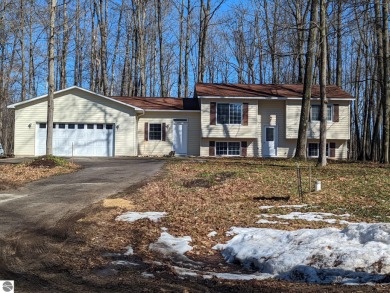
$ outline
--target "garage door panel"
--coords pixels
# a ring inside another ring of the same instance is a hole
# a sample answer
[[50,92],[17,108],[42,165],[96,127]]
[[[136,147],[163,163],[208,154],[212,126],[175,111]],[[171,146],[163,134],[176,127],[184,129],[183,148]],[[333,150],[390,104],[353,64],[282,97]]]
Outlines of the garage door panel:
[[[59,156],[114,156],[114,128],[112,124],[88,124],[66,123],[55,123],[53,131],[53,154]],[[36,141],[36,155],[44,155],[46,151],[46,123],[44,128],[41,122],[37,124]]]

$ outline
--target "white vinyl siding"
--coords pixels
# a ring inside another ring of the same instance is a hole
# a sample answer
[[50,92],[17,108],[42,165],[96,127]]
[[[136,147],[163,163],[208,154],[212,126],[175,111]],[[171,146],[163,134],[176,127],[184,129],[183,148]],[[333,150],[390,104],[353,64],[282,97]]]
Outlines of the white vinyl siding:
[[[257,100],[233,99],[224,98],[222,99],[201,99],[201,134],[202,138],[256,138],[257,129],[258,125],[257,120]],[[220,103],[229,104],[239,104],[248,103],[248,125],[246,126],[239,124],[222,124],[210,125],[210,102]]]
[[[146,111],[145,115],[140,116],[138,124],[137,138],[138,144],[138,154],[144,156],[159,156],[168,155],[173,149],[173,119],[188,119],[188,144],[187,153],[188,155],[199,156],[200,152],[200,112],[167,112],[159,111],[155,112],[151,111]],[[166,141],[158,140],[151,140],[145,141],[145,123],[152,124],[160,124],[165,123],[166,127]]]
[[[327,121],[327,139],[332,140],[338,139],[339,140],[346,140],[350,139],[350,110],[349,101],[330,101],[329,103],[339,105],[339,122]],[[286,103],[286,139],[297,139],[298,135],[299,121],[300,117],[301,105],[301,101],[291,101],[287,100]],[[319,140],[320,130],[320,121],[312,121],[308,123],[308,139],[314,138]]]
[[[78,89],[71,90],[56,94],[54,101],[54,121],[67,123],[71,122],[77,124],[115,124],[118,128],[115,132],[115,141],[114,156],[136,156],[135,129],[136,122],[135,111],[131,108]],[[15,141],[14,152],[16,156],[35,156],[36,127],[36,123],[46,121],[47,117],[47,102],[43,99],[15,107]]]

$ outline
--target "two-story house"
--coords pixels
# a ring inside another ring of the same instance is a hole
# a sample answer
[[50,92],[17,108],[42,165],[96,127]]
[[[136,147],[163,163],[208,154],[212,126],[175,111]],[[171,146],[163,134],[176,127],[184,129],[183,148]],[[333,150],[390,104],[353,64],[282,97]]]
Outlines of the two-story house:
[[[253,85],[231,84],[196,84],[194,98],[183,98],[108,97],[77,87],[72,87],[56,92],[54,102],[53,149],[55,155],[66,156],[159,156],[168,154],[202,156],[293,157],[296,145],[303,89],[303,85]],[[16,156],[31,156],[45,154],[47,95],[10,105],[9,108],[15,109],[15,135],[14,152]],[[328,120],[327,124],[328,156],[340,159],[347,158],[347,143],[350,137],[350,106],[354,98],[337,86],[328,86],[327,91],[328,101]],[[319,128],[319,86],[313,86],[308,133],[308,157],[318,157]]]

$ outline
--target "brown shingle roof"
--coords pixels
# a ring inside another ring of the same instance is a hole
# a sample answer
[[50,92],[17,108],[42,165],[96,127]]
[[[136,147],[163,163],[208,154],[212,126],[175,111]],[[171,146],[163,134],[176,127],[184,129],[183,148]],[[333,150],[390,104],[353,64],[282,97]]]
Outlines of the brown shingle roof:
[[[235,97],[273,97],[296,98],[302,98],[303,92],[303,84],[215,84],[199,83],[195,85],[196,96],[212,96]],[[339,87],[334,85],[327,85],[327,98],[353,99],[354,97]],[[320,88],[317,84],[312,87],[312,98],[320,98]]]
[[199,110],[199,106],[198,99],[194,98],[195,99],[185,98],[168,98],[146,97],[114,97],[116,96],[110,97],[121,102],[137,107],[147,110]]

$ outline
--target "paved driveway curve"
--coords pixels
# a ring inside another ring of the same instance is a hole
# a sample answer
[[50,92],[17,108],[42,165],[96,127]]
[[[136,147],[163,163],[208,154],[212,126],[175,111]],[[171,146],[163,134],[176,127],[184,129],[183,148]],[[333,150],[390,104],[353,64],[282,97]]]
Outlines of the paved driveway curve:
[[134,184],[138,183],[156,174],[164,164],[163,160],[154,159],[132,158],[80,158],[74,160],[84,168],[77,172],[53,177],[29,183],[17,190],[10,190],[0,193],[0,237],[4,236],[15,231],[40,227],[44,228],[52,226],[63,217],[68,216],[87,207],[93,203],[122,191]]

